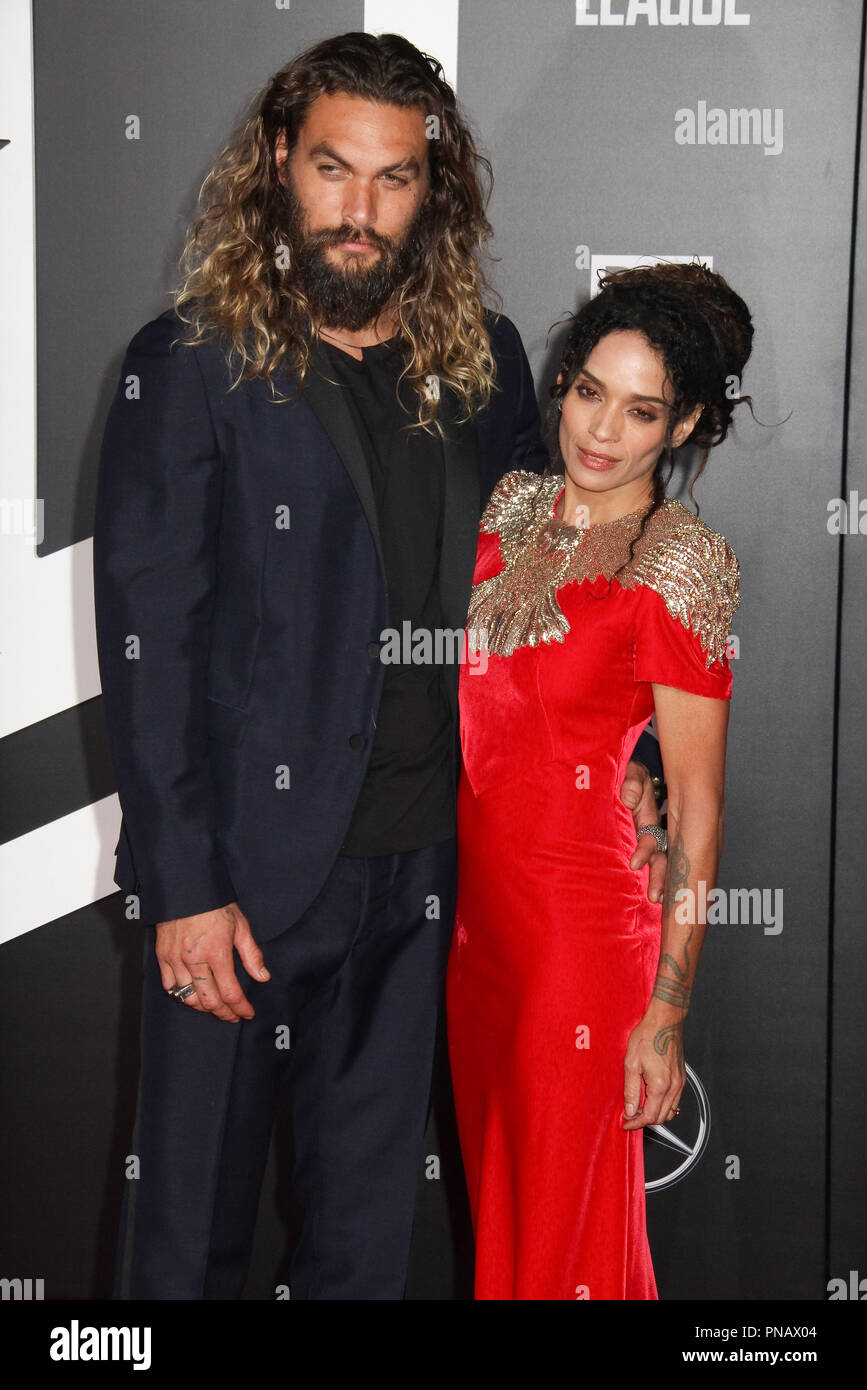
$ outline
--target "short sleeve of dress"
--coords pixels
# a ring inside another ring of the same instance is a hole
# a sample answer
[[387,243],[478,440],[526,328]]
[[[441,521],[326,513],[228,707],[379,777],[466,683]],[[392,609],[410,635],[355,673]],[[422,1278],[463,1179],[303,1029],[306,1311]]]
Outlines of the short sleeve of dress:
[[685,533],[668,538],[650,549],[638,562],[634,578],[641,591],[637,605],[634,653],[634,676],[637,681],[662,684],[712,698],[731,699],[732,677],[726,652],[732,617],[739,603],[739,571],[737,559],[726,541],[707,527],[696,525]]

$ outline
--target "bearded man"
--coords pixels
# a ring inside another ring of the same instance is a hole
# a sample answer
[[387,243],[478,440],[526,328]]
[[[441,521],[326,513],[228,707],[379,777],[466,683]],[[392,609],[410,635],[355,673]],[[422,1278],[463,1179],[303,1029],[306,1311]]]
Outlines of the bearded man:
[[[123,815],[115,881],[137,898],[146,938],[140,1093],[133,1148],[140,1158],[140,1179],[127,1185],[115,1296],[172,1300],[241,1297],[278,1093],[288,1078],[293,1102],[294,1186],[304,1217],[290,1272],[292,1299],[398,1299],[403,1296],[455,892],[455,787],[458,767],[455,645],[436,662],[385,659],[387,631],[452,635],[465,627],[480,511],[504,471],[545,465],[532,377],[515,326],[485,310],[481,254],[491,230],[485,216],[485,165],[437,65],[402,38],[354,33],[319,43],[272,78],[206,180],[174,307],[141,329],[128,346],[102,449],[95,535],[95,598],[104,699]],[[637,821],[657,819],[647,774],[634,774]],[[654,856],[653,892],[661,885],[661,857]],[[642,862],[656,845],[643,836]]]

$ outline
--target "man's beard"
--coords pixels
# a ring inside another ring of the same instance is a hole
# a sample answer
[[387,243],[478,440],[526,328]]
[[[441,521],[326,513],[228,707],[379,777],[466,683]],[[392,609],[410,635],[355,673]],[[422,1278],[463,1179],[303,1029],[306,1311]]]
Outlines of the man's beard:
[[[413,278],[420,262],[423,248],[421,232],[422,208],[400,241],[345,223],[340,227],[309,233],[306,213],[290,183],[285,190],[287,209],[286,221],[294,267],[306,296],[313,320],[319,325],[356,332],[374,323],[397,290]],[[381,253],[370,266],[349,264],[336,268],[326,257],[327,248],[351,241],[367,241]]]

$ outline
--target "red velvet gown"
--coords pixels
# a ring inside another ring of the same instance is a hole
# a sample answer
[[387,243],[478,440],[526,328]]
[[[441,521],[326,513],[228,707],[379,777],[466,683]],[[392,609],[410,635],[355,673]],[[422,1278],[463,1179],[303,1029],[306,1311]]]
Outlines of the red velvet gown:
[[[725,652],[729,621],[738,601],[738,563],[725,541],[679,504],[668,500],[650,520],[628,570],[610,582],[607,578],[626,556],[641,515],[580,532],[553,519],[563,480],[513,472],[500,481],[482,519],[459,694],[463,766],[458,795],[459,902],[447,976],[448,1038],[459,1131],[475,1233],[477,1299],[655,1299],[657,1292],[646,1232],[642,1132],[622,1130],[624,1059],[628,1037],[649,1003],[659,957],[662,907],[646,899],[647,872],[629,869],[637,838],[632,817],[618,793],[635,742],[653,712],[651,681],[723,700],[730,697],[731,677]],[[473,629],[487,632],[487,662]]]

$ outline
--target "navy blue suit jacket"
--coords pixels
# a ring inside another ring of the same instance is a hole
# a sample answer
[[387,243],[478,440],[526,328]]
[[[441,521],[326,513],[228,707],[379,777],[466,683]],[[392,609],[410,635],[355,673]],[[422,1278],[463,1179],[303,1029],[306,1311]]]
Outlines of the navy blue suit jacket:
[[[192,915],[238,900],[258,940],[268,940],[295,921],[321,889],[344,838],[368,762],[383,676],[376,645],[388,618],[380,540],[367,464],[342,394],[324,383],[325,360],[318,351],[301,393],[288,403],[275,403],[262,380],[229,389],[232,377],[219,345],[171,346],[184,328],[171,309],[139,330],[127,350],[102,445],[94,540],[94,579],[99,660],[106,716],[123,816],[115,881],[138,896],[144,923]],[[445,494],[440,593],[445,626],[461,630],[466,623],[480,513],[499,477],[513,468],[540,470],[545,463],[533,382],[518,332],[508,318],[491,316],[489,325],[499,384],[489,407],[459,426],[451,393],[443,393]],[[456,715],[457,666],[452,666],[449,694]]]

